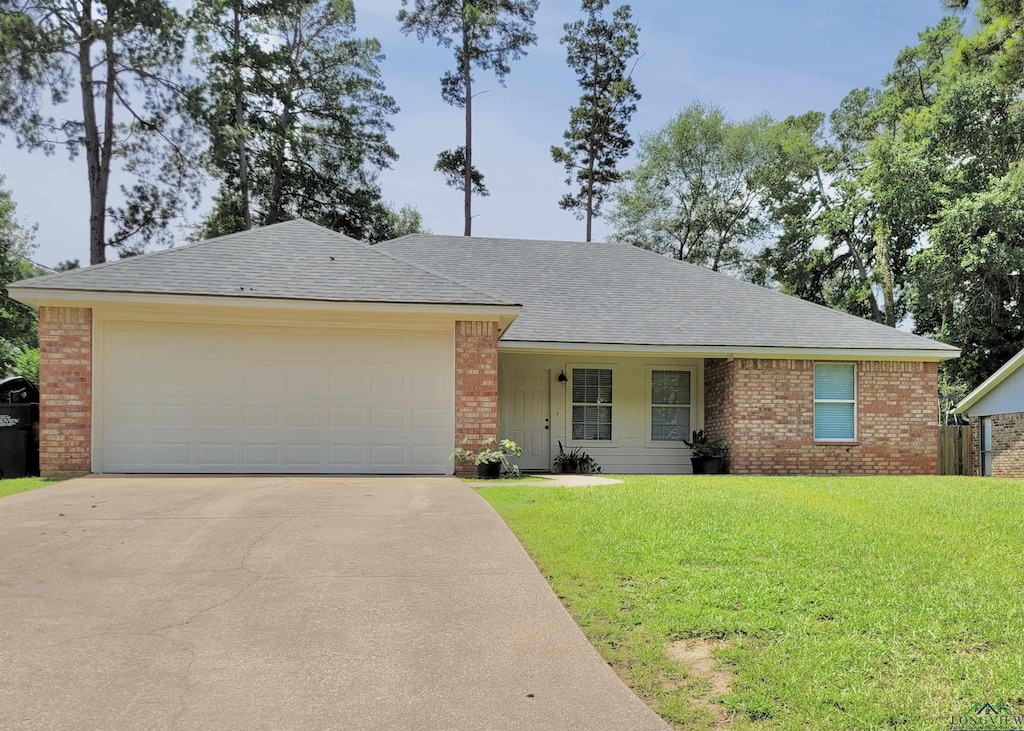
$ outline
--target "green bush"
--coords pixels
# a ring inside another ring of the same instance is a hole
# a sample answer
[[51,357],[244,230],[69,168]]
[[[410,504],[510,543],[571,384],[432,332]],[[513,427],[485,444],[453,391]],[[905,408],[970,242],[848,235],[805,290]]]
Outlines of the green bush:
[[12,372],[16,375],[26,378],[36,385],[39,383],[39,350],[35,348],[26,350],[15,356],[12,365]]

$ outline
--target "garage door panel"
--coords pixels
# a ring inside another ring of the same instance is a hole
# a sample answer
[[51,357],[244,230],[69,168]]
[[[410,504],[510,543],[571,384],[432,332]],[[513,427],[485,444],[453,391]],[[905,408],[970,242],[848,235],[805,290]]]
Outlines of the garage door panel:
[[286,330],[270,328],[233,328],[205,325],[105,323],[100,445],[104,472],[445,472],[452,441],[453,346],[450,333]]

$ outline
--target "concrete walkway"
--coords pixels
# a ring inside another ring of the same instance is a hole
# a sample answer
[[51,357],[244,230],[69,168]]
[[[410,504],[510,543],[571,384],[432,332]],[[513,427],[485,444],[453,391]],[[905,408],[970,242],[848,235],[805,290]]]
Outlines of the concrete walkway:
[[576,487],[599,486],[622,484],[622,480],[587,474],[553,474],[538,474],[533,476],[543,478],[545,482],[539,482],[535,480],[523,481],[512,479],[495,480],[492,484],[474,483],[474,487],[488,486],[514,486],[518,485],[544,487]]
[[0,729],[99,731],[170,729],[242,731],[493,729],[667,730],[601,661],[498,515],[468,487],[451,478],[99,477],[77,480],[0,500]]

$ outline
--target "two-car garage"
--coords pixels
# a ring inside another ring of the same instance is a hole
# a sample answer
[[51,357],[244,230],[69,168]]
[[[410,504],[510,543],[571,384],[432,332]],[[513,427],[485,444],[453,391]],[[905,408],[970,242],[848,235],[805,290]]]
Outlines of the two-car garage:
[[149,320],[98,319],[94,324],[94,378],[93,471],[115,473],[446,473],[453,442],[454,344],[451,324],[402,329],[377,322],[363,326],[227,324]]

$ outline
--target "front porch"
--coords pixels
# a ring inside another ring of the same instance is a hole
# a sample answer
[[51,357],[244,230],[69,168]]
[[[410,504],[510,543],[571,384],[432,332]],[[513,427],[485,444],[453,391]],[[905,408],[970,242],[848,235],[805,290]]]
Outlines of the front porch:
[[498,366],[499,435],[515,440],[523,449],[523,456],[516,460],[524,471],[549,471],[561,443],[566,452],[580,446],[609,473],[690,474],[690,452],[681,441],[689,438],[694,429],[704,429],[704,358],[667,357],[660,355],[596,355],[570,351],[526,353],[499,351]]

